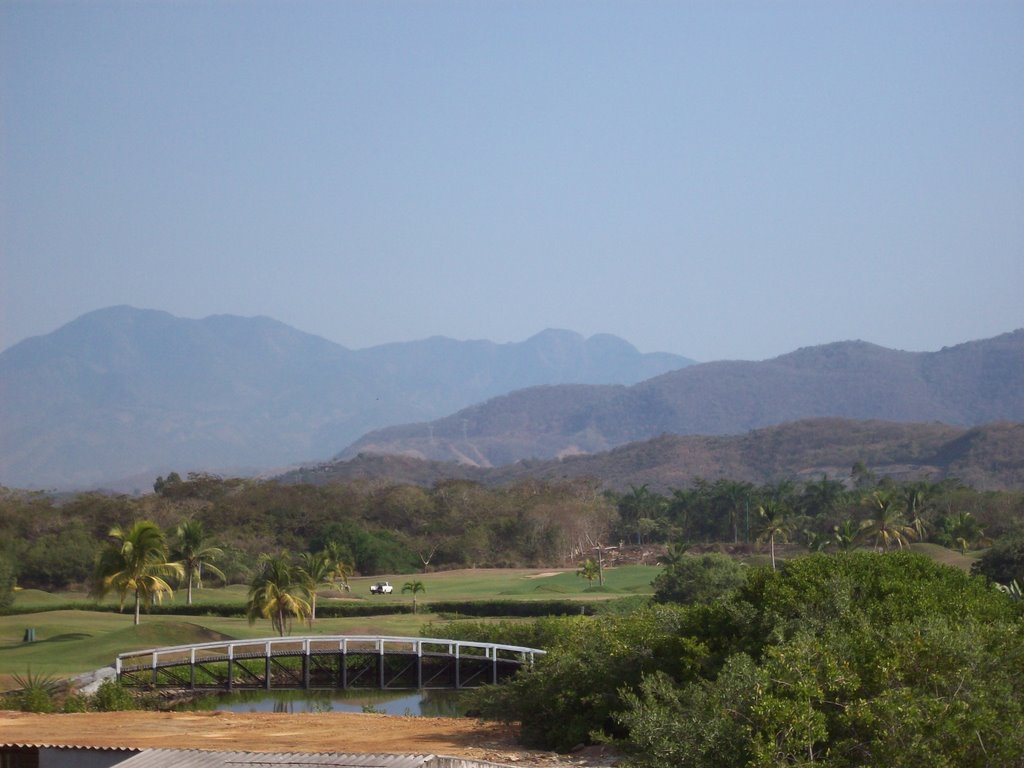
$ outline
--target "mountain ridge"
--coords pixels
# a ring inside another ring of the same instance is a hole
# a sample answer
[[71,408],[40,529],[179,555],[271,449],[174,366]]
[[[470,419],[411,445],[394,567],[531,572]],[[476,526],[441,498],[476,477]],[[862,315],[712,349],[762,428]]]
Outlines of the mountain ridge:
[[533,459],[487,468],[463,463],[434,461],[405,455],[364,453],[350,458],[297,469],[279,476],[281,482],[321,484],[355,479],[429,486],[442,479],[463,479],[494,486],[529,480],[554,481],[582,478],[594,479],[604,488],[621,492],[646,484],[660,493],[687,487],[698,479],[709,481],[724,479],[762,484],[785,480],[850,479],[852,466],[860,461],[877,476],[903,481],[929,480],[933,482],[956,479],[980,490],[1024,489],[1024,423],[1001,422],[969,427],[957,427],[939,423],[916,423],[820,418],[784,423],[737,435],[660,435],[647,440],[628,443],[603,452],[543,460]]
[[720,361],[696,364],[628,386],[559,388],[541,387],[517,391],[468,408],[434,422],[395,426],[366,434],[336,456],[342,459],[365,453],[394,453],[441,461],[477,456],[480,466],[495,466],[523,459],[541,459],[606,450],[622,444],[648,439],[662,433],[704,435],[736,434],[781,423],[821,417],[904,422],[941,422],[964,427],[997,421],[1024,421],[1024,329],[943,349],[932,353],[904,352],[862,342],[840,342],[806,348],[764,361]]
[[522,342],[457,341],[443,337],[352,350],[264,316],[249,318],[220,314],[197,320],[180,318],[166,312],[123,305],[92,311],[46,335],[23,340],[0,353],[0,483],[25,487],[79,488],[173,470],[184,471],[247,467],[255,470],[286,466],[331,455],[369,430],[392,423],[436,418],[471,404],[523,386],[589,377],[596,381],[639,381],[656,373],[693,362],[680,356],[641,353],[627,342],[604,336],[587,339],[573,332],[547,329]]

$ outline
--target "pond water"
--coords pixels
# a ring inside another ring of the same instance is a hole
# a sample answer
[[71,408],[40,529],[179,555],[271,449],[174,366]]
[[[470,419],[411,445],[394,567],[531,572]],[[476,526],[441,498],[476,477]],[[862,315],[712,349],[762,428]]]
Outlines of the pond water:
[[282,690],[278,691],[251,691],[205,695],[180,708],[190,710],[239,712],[266,712],[290,714],[324,712],[377,712],[382,714],[444,717],[458,717],[465,714],[459,703],[461,691],[448,690],[399,691],[361,690],[335,691]]

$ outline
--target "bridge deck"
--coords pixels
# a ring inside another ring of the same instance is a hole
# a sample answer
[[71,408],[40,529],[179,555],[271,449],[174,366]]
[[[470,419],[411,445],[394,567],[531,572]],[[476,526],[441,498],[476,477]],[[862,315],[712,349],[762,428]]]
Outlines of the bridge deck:
[[434,687],[467,687],[500,680],[525,665],[531,666],[543,650],[519,646],[435,638],[381,636],[334,635],[223,641],[141,650],[118,655],[115,665],[119,679],[128,684],[196,688],[254,688],[367,687],[368,681],[381,688],[423,688],[425,680]]

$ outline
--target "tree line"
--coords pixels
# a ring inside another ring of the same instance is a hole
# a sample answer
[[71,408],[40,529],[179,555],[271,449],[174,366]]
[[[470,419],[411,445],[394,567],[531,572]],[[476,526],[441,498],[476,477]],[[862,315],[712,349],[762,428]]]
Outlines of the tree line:
[[641,484],[621,493],[602,490],[596,480],[525,481],[493,489],[465,480],[443,480],[429,487],[366,480],[317,486],[192,474],[157,478],[153,493],[138,497],[83,493],[62,497],[0,489],[0,582],[15,580],[20,586],[59,590],[87,584],[93,575],[97,550],[116,527],[125,530],[143,519],[172,534],[183,524],[199,526],[216,554],[210,571],[227,583],[249,584],[268,553],[333,551],[356,574],[409,573],[463,567],[574,566],[595,556],[595,548],[624,545],[664,547],[713,542],[736,553],[794,543],[813,551],[846,551],[857,548],[899,549],[916,540],[964,550],[998,544],[1011,572],[1016,556],[1010,543],[1024,538],[1024,492],[979,492],[957,483],[900,483],[875,478],[862,466],[855,466],[849,478],[756,485],[734,481],[698,482],[660,494]]
[[522,671],[509,683],[475,692],[470,707],[485,717],[516,723],[527,745],[564,751],[589,742],[614,742],[625,751],[629,768],[759,768],[818,765],[845,768],[864,765],[1011,768],[1024,764],[1024,739],[1019,731],[1024,711],[1024,601],[995,589],[987,580],[933,562],[915,552],[860,552],[817,553],[789,560],[779,568],[743,566],[722,554],[687,555],[665,568],[655,601],[618,615],[546,619],[527,626],[454,623],[425,630],[437,635],[520,643],[549,651],[531,669]]

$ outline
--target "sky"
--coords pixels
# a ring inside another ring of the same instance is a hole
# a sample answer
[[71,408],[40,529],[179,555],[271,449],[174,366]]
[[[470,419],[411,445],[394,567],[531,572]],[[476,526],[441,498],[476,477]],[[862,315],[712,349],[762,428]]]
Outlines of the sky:
[[780,2],[551,0],[371,2],[59,2],[0,2],[0,349],[55,329],[91,310],[125,303],[196,319],[214,314],[265,315],[354,349],[433,336],[519,342],[548,327],[622,336],[644,352],[667,351],[700,360],[765,359],[805,346],[855,338],[911,351],[930,351],[1024,326],[1024,3],[986,1]]

